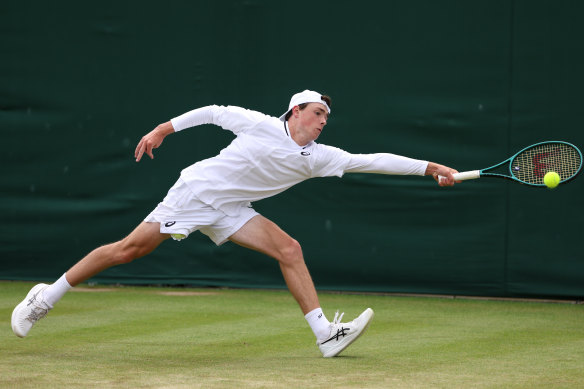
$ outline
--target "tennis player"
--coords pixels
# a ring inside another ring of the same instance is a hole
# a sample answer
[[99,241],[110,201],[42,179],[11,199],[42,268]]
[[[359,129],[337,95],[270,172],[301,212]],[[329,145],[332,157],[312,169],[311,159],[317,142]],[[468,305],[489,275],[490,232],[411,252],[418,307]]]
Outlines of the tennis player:
[[[45,316],[69,289],[110,267],[130,262],[151,252],[167,239],[181,240],[198,230],[209,237],[215,244],[220,245],[229,240],[241,246],[267,254],[278,261],[287,286],[299,305],[317,340],[317,344],[324,357],[336,356],[360,336],[370,323],[374,312],[369,308],[351,322],[341,322],[343,315],[336,314],[332,322],[327,319],[321,308],[314,285],[304,260],[300,244],[267,218],[259,214],[251,207],[251,203],[277,194],[305,180],[315,177],[338,176],[351,172],[403,175],[432,175],[441,186],[451,186],[455,183],[452,174],[455,170],[439,164],[386,153],[368,154],[352,154],[340,149],[315,142],[324,129],[331,112],[331,99],[313,91],[306,90],[292,96],[287,111],[279,118],[234,106],[211,106],[195,109],[158,126],[140,140],[135,151],[135,158],[138,163],[144,154],[154,159],[153,150],[161,145],[166,136],[188,128],[211,123],[233,132],[236,138],[215,157],[200,161],[183,170],[178,180],[163,200],[134,231],[120,241],[97,248],[77,263],[52,285],[40,284],[33,287],[24,300],[14,309],[11,322],[14,333],[20,337],[25,337],[36,322]],[[445,176],[445,180],[438,180],[438,175]]]

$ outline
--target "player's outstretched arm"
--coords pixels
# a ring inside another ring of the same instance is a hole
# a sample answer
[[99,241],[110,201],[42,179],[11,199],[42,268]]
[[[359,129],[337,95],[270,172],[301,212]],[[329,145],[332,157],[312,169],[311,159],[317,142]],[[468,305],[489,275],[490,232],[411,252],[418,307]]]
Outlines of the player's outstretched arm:
[[153,130],[144,136],[142,138],[138,144],[136,148],[135,153],[136,162],[140,161],[145,152],[152,160],[154,158],[153,153],[153,149],[157,148],[161,145],[163,141],[166,136],[175,132],[172,123],[169,121],[159,125]]
[[[461,181],[455,181],[452,175],[453,173],[457,173],[458,171],[449,167],[432,162],[429,162],[426,169],[425,175],[432,175],[435,180],[437,181],[440,186],[453,186],[455,182],[458,183]],[[446,177],[440,180],[439,177],[440,176]]]

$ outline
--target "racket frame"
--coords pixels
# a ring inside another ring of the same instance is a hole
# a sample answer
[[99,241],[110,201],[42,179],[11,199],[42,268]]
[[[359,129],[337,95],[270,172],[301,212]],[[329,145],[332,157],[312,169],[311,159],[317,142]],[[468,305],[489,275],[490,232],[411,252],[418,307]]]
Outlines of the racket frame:
[[[535,184],[526,182],[515,177],[512,170],[513,162],[518,155],[527,150],[544,144],[557,143],[565,144],[571,147],[577,151],[580,157],[580,165],[575,173],[571,176],[560,181],[560,183],[565,183],[574,179],[580,172],[582,168],[582,152],[574,145],[564,141],[544,141],[526,147],[522,149],[509,158],[499,163],[484,169],[457,173],[453,174],[455,180],[460,181],[485,177],[492,177],[503,178],[518,182],[524,185],[536,187],[546,187],[545,183]],[[510,175],[495,173],[489,173],[488,171],[496,169],[500,167],[508,162],[509,172]]]

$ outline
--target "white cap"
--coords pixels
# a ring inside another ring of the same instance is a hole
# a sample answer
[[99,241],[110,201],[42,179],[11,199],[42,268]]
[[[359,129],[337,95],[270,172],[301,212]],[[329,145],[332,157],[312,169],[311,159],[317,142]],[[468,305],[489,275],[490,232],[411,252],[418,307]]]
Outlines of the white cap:
[[325,101],[321,99],[321,94],[317,92],[308,90],[304,90],[304,91],[293,95],[290,101],[288,109],[283,115],[278,118],[282,121],[285,121],[285,117],[290,111],[295,106],[306,103],[319,103],[323,104],[326,108],[329,114],[331,113],[331,109]]

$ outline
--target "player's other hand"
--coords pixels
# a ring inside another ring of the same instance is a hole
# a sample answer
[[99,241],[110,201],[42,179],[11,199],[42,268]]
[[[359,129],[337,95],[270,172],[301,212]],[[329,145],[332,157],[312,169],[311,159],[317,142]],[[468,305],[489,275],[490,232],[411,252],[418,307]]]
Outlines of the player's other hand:
[[136,162],[140,161],[145,152],[151,159],[154,159],[153,153],[153,149],[158,148],[162,143],[165,137],[175,131],[170,121],[157,126],[154,130],[142,137],[135,150],[135,154]]

